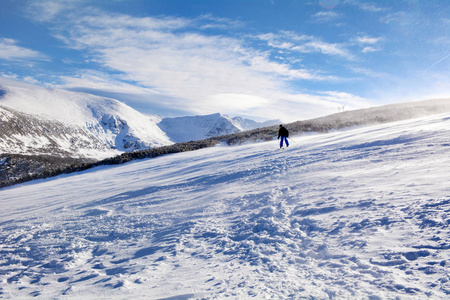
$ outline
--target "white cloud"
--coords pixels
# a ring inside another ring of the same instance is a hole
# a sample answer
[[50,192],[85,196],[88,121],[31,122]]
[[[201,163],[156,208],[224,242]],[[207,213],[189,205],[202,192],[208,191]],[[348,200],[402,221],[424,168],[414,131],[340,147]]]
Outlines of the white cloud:
[[[104,16],[89,16],[77,20],[77,26],[66,28],[70,34],[65,40],[69,39],[71,47],[86,50],[95,57],[95,61],[103,66],[120,72],[122,79],[134,82],[164,96],[169,96],[175,99],[188,99],[176,103],[179,109],[190,110],[215,111],[223,105],[220,101],[225,98],[214,95],[231,94],[261,95],[271,90],[280,88],[280,83],[273,80],[273,76],[300,76],[300,71],[289,71],[289,67],[270,62],[242,46],[239,40],[218,36],[208,36],[188,31],[172,30],[187,27],[191,24],[188,20],[168,18],[133,18],[122,15]],[[87,75],[64,77],[66,87],[74,88],[78,85],[88,88],[99,88],[117,92],[117,88],[131,89],[129,85],[121,85],[114,81],[106,80],[91,73]],[[248,104],[244,101],[238,101],[235,105],[241,105],[245,110]]]
[[205,111],[204,109],[208,107],[208,103],[211,102],[215,103],[215,107],[221,112],[227,113],[233,113],[236,111],[246,112],[250,112],[261,107],[265,107],[271,103],[271,100],[259,96],[248,94],[225,93],[221,94],[216,94],[212,95],[203,102],[195,103],[200,107],[197,107],[197,111],[201,114],[203,109],[205,114],[207,112],[207,108]]
[[312,72],[305,69],[295,69],[291,68],[288,64],[283,64],[272,62],[265,58],[261,56],[256,56],[251,59],[251,66],[253,70],[260,72],[272,74],[276,74],[287,79],[293,80],[294,79],[312,79],[321,80],[325,78]]
[[43,60],[47,58],[44,55],[36,51],[26,48],[17,45],[18,41],[14,40],[14,39],[0,38],[0,59],[9,60]]
[[31,19],[41,22],[49,22],[53,21],[57,18],[66,13],[74,9],[76,10],[80,7],[86,6],[89,4],[89,0],[67,0],[63,1],[57,0],[46,0],[44,1],[28,1],[26,8],[26,12]]
[[408,13],[403,11],[399,11],[399,12],[390,13],[381,17],[380,20],[383,23],[388,24],[392,24],[396,25],[399,24],[403,24],[406,22],[410,22],[409,18]]
[[18,80],[20,77],[19,75],[9,72],[0,72],[0,77],[1,77],[14,80]]
[[24,82],[32,84],[37,85],[41,84],[41,82],[33,77],[31,76],[27,76],[22,79]]
[[231,20],[227,18],[221,18],[215,17],[210,14],[206,14],[198,18],[198,22],[206,21],[208,23],[204,24],[199,24],[199,28],[204,29],[225,29],[242,27],[245,25],[241,22],[236,20]]
[[279,118],[284,122],[289,122],[313,118],[338,112],[337,107],[341,107],[345,105],[346,110],[350,110],[355,109],[373,106],[372,102],[360,97],[347,93],[332,91],[326,91],[321,93],[313,94],[278,93],[272,98],[268,98],[272,100],[265,106],[256,107],[248,111],[249,115],[263,115],[271,119],[275,119]]
[[375,12],[381,12],[386,11],[386,8],[382,7],[379,6],[373,3],[368,2],[367,0],[345,0],[344,3],[347,4],[355,6],[365,11],[377,13]]
[[295,33],[287,31],[283,31],[278,34],[273,34],[273,33],[258,35],[257,38],[267,42],[268,46],[275,48],[284,49],[295,51],[303,53],[321,53],[326,55],[339,56],[348,59],[353,59],[353,55],[345,48],[345,45],[336,43],[328,43],[323,41],[316,37],[312,36],[303,35],[299,35]]
[[363,48],[362,53],[368,53],[373,52],[380,51],[380,49],[371,47],[367,46],[369,47],[364,47],[364,50]]
[[367,53],[379,51],[382,49],[380,47],[375,45],[382,43],[380,42],[384,41],[384,37],[375,37],[363,36],[359,36],[355,38],[355,43],[364,48],[360,51],[363,53]]
[[320,11],[312,16],[312,20],[315,22],[319,22],[320,23],[334,21],[341,16],[337,13],[333,11]]
[[[141,104],[147,96],[150,104],[159,101],[157,105],[198,114],[221,112],[233,115],[237,114],[256,117],[275,118],[292,121],[309,116],[320,115],[327,112],[323,107],[336,108],[332,96],[299,94],[289,88],[292,81],[299,80],[337,80],[332,76],[323,76],[320,71],[313,71],[286,63],[294,60],[286,59],[284,63],[271,59],[269,54],[248,46],[247,36],[241,35],[237,37],[206,34],[203,30],[242,26],[229,20],[207,16],[192,19],[169,17],[135,17],[127,15],[106,13],[96,9],[80,10],[76,13],[57,15],[58,7],[47,13],[53,20],[54,36],[65,42],[70,48],[78,50],[93,64],[97,71],[82,69],[73,74],[59,77],[63,87],[78,90],[102,90],[106,92],[137,95]],[[269,44],[270,48],[305,53],[319,53],[351,59],[351,55],[344,45],[327,43],[313,36],[299,35],[292,32],[282,32],[277,35],[271,33],[257,37]]]
[[376,38],[365,36],[361,36],[356,38],[356,41],[361,44],[376,44],[384,39],[381,37]]
[[141,87],[135,84],[127,83],[121,80],[120,76],[117,78],[114,76],[101,72],[89,70],[79,70],[78,75],[72,76],[60,76],[58,80],[62,81],[63,88],[74,89],[81,87],[86,88],[84,89],[101,90],[116,93],[131,94],[150,95],[157,94],[157,92],[149,88]]
[[348,59],[352,59],[353,56],[341,45],[337,44],[332,44],[324,42],[319,40],[314,39],[309,42],[299,46],[293,48],[293,49],[301,51],[310,52],[320,52],[324,54],[331,55],[335,55],[347,58]]
[[389,75],[385,73],[379,72],[377,72],[373,70],[365,68],[352,66],[348,66],[349,69],[358,74],[362,74],[366,76],[374,78],[377,77],[381,78],[383,77],[387,78]]
[[340,104],[344,103],[350,107],[353,108],[357,108],[364,107],[360,104],[364,104],[364,106],[366,106],[370,104],[370,102],[363,98],[358,96],[353,95],[349,93],[343,92],[330,91],[326,91],[319,94],[321,94],[321,99],[325,100],[325,102],[329,104],[334,103]]

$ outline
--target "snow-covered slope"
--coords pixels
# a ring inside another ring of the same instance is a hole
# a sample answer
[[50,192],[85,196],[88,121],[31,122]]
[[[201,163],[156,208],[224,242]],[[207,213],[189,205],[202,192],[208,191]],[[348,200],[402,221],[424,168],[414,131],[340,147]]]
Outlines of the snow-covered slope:
[[[19,123],[30,122],[24,119],[26,113],[33,121],[34,127],[47,128],[47,133],[39,134],[28,126],[20,126],[20,132],[10,132],[4,131],[7,136],[14,135],[14,139],[1,139],[0,151],[8,153],[25,153],[29,154],[44,153],[49,144],[47,140],[51,139],[53,149],[60,149],[63,154],[70,153],[74,156],[84,155],[99,158],[111,156],[121,152],[171,144],[165,133],[160,130],[155,120],[138,112],[126,105],[116,100],[83,93],[72,92],[56,89],[48,89],[40,87],[16,82],[0,78],[0,100],[2,123],[3,128],[11,129],[13,123]],[[15,142],[17,140],[28,141],[22,144]],[[84,146],[73,141],[80,141],[84,142]],[[41,127],[40,122],[45,123]],[[50,136],[56,133],[55,137]]]
[[217,147],[138,161],[119,166],[104,166],[80,173],[27,183],[0,190],[0,296],[9,299],[36,297],[43,299],[162,299],[427,299],[447,299],[450,294],[450,237],[448,233],[450,218],[450,155],[450,114],[435,116],[320,135],[310,135],[291,138],[291,148],[278,150],[277,141],[232,147]]
[[83,93],[70,92],[58,89],[49,89],[10,80],[0,77],[0,117],[2,121],[2,132],[0,138],[0,153],[23,154],[47,154],[80,157],[102,158],[109,157],[125,152],[172,144],[176,142],[183,142],[208,138],[215,136],[229,134],[266,126],[272,125],[275,121],[261,123],[237,117],[231,118],[225,115],[217,114],[203,116],[172,118],[145,115],[116,100]]
[[0,137],[0,153],[16,154],[51,155],[67,157],[82,157],[105,158],[110,156],[120,154],[118,150],[111,149],[110,145],[105,140],[101,140],[96,132],[92,132],[83,126],[71,125],[56,121],[49,120],[38,116],[25,114],[10,108],[0,106],[0,122],[1,126]]
[[191,116],[171,118],[163,118],[158,125],[169,137],[174,142],[185,142],[210,138],[216,136],[231,134],[280,123],[278,120],[263,122],[258,122],[240,117],[230,118],[229,116],[218,113],[215,114],[195,116]]
[[200,140],[220,135],[230,134],[242,131],[242,128],[230,118],[228,116],[217,113],[217,114],[198,116],[192,116],[172,118],[164,118],[158,125],[170,138],[174,142],[185,142],[195,140]]

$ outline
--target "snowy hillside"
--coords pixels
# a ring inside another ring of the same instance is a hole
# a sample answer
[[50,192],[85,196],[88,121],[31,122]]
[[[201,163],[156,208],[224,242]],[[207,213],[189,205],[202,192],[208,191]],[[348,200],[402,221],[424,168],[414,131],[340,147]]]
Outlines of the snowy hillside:
[[163,118],[158,125],[168,136],[170,140],[176,143],[201,140],[217,136],[226,135],[267,126],[277,124],[281,121],[276,120],[264,122],[258,122],[240,117],[230,118],[229,116],[218,113],[214,114],[197,116],[191,116],[171,118]]
[[170,118],[142,114],[117,100],[95,96],[89,94],[72,92],[56,89],[47,89],[6,79],[0,77],[0,117],[2,128],[0,135],[0,153],[36,155],[42,154],[57,155],[69,157],[86,157],[100,159],[117,155],[122,152],[128,152],[194,140],[200,140],[216,136],[229,134],[271,125],[280,121],[270,121],[261,123],[239,117],[231,118],[225,115],[217,114],[203,116]]
[[144,115],[116,100],[83,93],[78,93],[55,89],[47,89],[40,87],[16,82],[0,78],[0,115],[2,123],[3,135],[1,139],[0,152],[6,153],[47,154],[54,154],[58,152],[63,155],[70,155],[76,157],[83,156],[97,158],[109,157],[125,151],[130,151],[171,144],[165,133],[160,130],[155,119]]
[[278,150],[277,141],[232,147],[221,146],[138,161],[118,166],[103,166],[79,173],[18,185],[0,190],[0,297],[11,299],[35,296],[41,299],[165,299],[249,299],[444,299],[450,296],[450,237],[448,233],[450,220],[450,155],[450,113],[435,116],[338,132],[293,137],[289,149]]
[[0,121],[1,125],[0,138],[0,153],[18,154],[49,155],[71,157],[90,157],[101,158],[119,154],[119,151],[112,149],[108,143],[104,140],[100,139],[96,132],[92,132],[83,126],[71,125],[37,116],[22,113],[10,108],[0,106]]
[[200,140],[220,135],[236,133],[243,130],[227,116],[218,113],[216,114],[201,116],[192,116],[172,118],[164,118],[158,125],[170,138],[174,143],[196,140]]

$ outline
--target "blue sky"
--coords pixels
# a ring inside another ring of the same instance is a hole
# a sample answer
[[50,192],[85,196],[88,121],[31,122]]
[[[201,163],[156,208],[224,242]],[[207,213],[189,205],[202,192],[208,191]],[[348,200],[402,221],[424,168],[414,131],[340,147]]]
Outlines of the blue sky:
[[391,1],[331,0],[101,0],[34,1],[19,0],[2,0],[0,15],[0,76],[39,85],[93,93],[118,99],[142,112],[170,117],[221,112],[233,116],[237,115],[258,120],[278,118],[286,122],[310,118],[337,112],[340,106],[348,110],[405,101],[450,97],[450,0],[396,0]]

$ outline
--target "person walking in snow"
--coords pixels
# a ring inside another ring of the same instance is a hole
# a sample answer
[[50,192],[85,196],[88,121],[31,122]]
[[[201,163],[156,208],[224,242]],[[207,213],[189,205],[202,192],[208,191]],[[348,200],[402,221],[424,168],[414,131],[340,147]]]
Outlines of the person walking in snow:
[[289,133],[287,129],[282,125],[280,125],[278,136],[278,138],[279,140],[281,136],[280,147],[281,149],[283,146],[283,139],[285,142],[287,147],[289,147],[289,143],[287,138],[289,135]]

